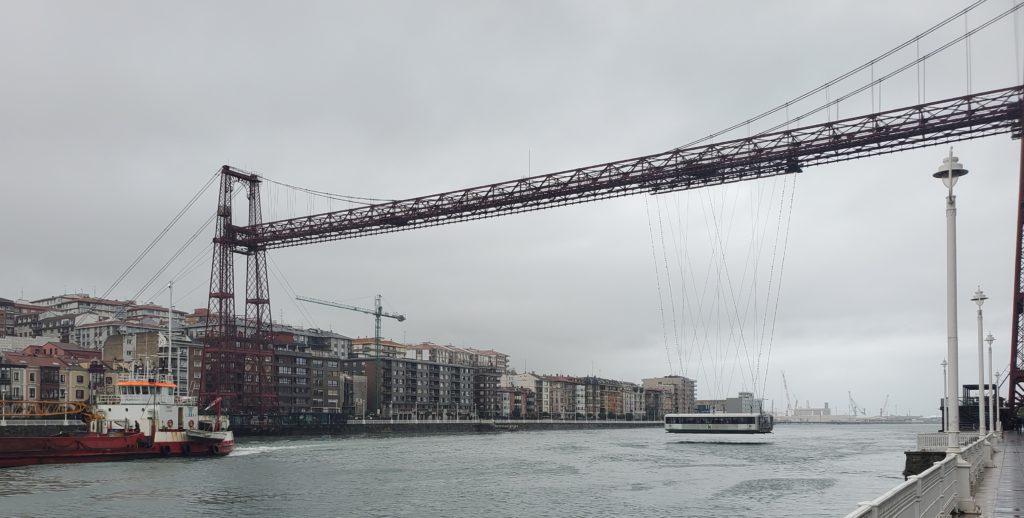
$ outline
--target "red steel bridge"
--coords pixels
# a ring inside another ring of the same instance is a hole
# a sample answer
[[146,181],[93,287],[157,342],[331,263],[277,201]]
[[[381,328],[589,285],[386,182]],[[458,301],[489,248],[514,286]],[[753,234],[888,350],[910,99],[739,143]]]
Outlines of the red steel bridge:
[[[227,409],[237,414],[263,414],[277,408],[273,374],[266,250],[430,227],[643,193],[657,194],[802,172],[812,166],[940,144],[1003,134],[1019,139],[1024,118],[1024,89],[1021,85],[809,126],[722,142],[674,149],[666,152],[477,187],[291,219],[262,222],[258,176],[226,165],[222,169],[209,299],[210,324],[207,333],[201,398],[223,397]],[[1013,409],[1024,404],[1024,280],[1022,262],[1024,223],[1024,142],[1021,153],[1014,287],[1010,382],[1010,404]],[[237,320],[234,305],[234,254],[247,257],[245,318]],[[232,224],[232,194],[239,183],[248,193],[248,220],[245,226]]]

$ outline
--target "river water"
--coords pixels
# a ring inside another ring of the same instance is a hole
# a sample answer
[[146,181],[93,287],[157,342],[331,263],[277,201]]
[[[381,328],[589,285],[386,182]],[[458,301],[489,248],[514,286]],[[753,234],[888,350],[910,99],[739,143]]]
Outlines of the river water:
[[669,434],[658,428],[387,436],[256,439],[241,439],[235,453],[220,459],[161,459],[111,463],[41,466],[0,470],[0,516],[230,516],[271,517],[368,516],[525,517],[842,516],[900,483],[905,451],[915,448],[915,433],[933,431],[933,425],[781,425],[764,441],[741,442],[732,436],[693,436]]

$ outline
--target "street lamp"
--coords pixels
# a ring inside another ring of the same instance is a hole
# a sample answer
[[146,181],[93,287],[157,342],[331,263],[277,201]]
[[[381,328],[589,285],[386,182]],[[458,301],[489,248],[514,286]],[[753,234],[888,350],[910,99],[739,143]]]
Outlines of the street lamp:
[[943,370],[943,389],[944,393],[943,402],[943,432],[949,432],[948,422],[949,409],[948,390],[948,386],[946,382],[947,378],[947,368],[948,362],[944,359],[941,363]]
[[[948,190],[946,201],[947,243],[946,251],[947,273],[947,358],[950,364],[946,381],[947,393],[956,397],[959,383],[958,376],[957,298],[956,249],[956,203],[953,190],[958,178],[968,172],[953,154],[950,148],[950,153],[933,177],[941,179]],[[948,439],[947,446],[950,452],[959,451],[959,402],[953,405],[947,405],[948,421]]]
[[988,387],[989,391],[990,410],[989,415],[989,430],[992,432],[996,432],[996,401],[998,397],[997,391],[993,384],[993,379],[994,373],[992,365],[992,343],[995,339],[990,332],[985,339],[988,345],[988,370],[990,375]]
[[985,403],[983,385],[984,387],[984,358],[983,335],[983,321],[982,306],[987,297],[981,290],[979,286],[972,299],[978,306],[977,314],[978,328],[977,332],[978,354],[978,398],[979,420],[979,436],[982,437],[986,435]]

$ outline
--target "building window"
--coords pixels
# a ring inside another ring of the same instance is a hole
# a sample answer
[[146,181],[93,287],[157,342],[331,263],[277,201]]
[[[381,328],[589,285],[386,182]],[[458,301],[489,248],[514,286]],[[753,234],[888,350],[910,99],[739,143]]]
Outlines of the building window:
[[75,394],[75,398],[79,400],[83,400],[84,398],[84,391],[82,390],[76,390]]
[[[34,382],[36,381],[36,377],[34,372],[30,373],[29,374],[29,380],[30,382]],[[34,398],[34,395],[33,396]]]
[[36,396],[36,389],[34,388],[29,388],[29,399],[31,400],[35,400]]
[[79,374],[76,378],[76,383],[81,384],[84,382],[84,376],[80,375]]

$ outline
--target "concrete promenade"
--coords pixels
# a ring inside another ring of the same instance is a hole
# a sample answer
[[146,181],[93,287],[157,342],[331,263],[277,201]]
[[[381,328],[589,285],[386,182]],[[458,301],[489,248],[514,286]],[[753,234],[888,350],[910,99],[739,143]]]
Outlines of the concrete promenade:
[[994,468],[985,469],[982,473],[975,492],[975,501],[981,508],[981,517],[1024,517],[1024,436],[1013,431],[1004,432],[1003,441],[995,447],[999,450],[993,456]]

